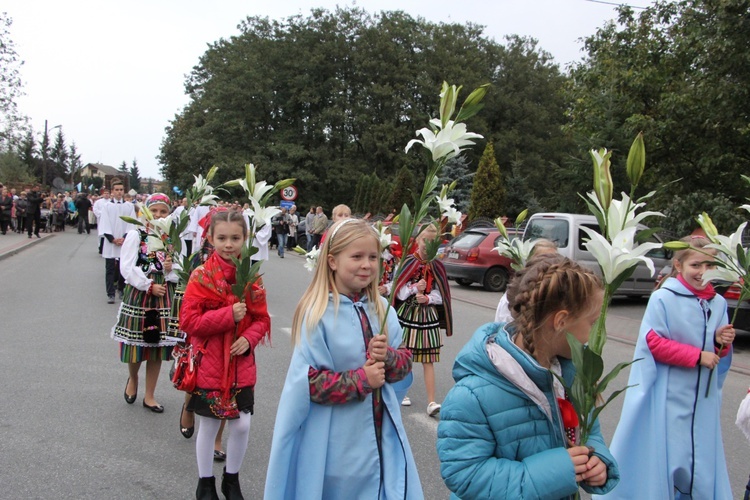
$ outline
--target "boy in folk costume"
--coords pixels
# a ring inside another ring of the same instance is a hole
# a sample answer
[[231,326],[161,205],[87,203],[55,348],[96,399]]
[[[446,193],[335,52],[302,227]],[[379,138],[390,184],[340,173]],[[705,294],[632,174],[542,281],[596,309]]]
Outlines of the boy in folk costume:
[[105,260],[105,281],[108,303],[113,304],[115,300],[115,281],[117,281],[117,289],[122,297],[125,284],[119,269],[120,250],[127,233],[134,226],[122,220],[121,216],[136,217],[134,205],[124,201],[124,186],[121,180],[116,178],[111,183],[112,198],[108,203],[104,204],[102,208],[99,232],[105,237],[102,249],[102,255]]

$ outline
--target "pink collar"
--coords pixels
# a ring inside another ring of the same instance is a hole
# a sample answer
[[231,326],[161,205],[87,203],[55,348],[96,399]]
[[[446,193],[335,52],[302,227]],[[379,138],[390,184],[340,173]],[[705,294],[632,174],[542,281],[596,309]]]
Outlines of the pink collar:
[[712,299],[716,294],[716,293],[711,283],[708,284],[703,290],[699,290],[695,288],[689,284],[685,281],[681,274],[678,274],[676,277],[686,288],[698,298],[708,300]]

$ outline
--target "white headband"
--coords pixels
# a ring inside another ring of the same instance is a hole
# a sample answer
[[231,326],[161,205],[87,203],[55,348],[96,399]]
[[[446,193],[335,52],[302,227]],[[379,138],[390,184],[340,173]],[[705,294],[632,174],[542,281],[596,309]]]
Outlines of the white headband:
[[336,235],[336,234],[341,227],[347,223],[350,222],[358,220],[358,219],[351,218],[347,218],[342,221],[339,222],[334,229],[331,235],[330,240],[332,242]]

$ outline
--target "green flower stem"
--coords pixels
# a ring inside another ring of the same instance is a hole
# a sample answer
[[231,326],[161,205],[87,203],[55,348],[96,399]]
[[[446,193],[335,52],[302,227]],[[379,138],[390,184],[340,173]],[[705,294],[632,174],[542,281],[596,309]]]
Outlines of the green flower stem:
[[588,344],[590,349],[596,354],[601,355],[607,339],[606,326],[606,318],[609,305],[612,296],[614,292],[610,284],[606,284],[604,288],[604,295],[600,315],[593,327]]

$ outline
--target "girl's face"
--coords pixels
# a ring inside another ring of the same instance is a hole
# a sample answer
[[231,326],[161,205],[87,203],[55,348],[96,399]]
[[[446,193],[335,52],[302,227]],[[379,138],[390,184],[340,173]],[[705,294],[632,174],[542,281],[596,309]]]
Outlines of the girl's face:
[[[589,307],[578,316],[572,316],[566,311],[558,311],[551,319],[552,323],[551,327],[553,338],[551,355],[558,355],[569,359],[571,355],[570,347],[567,341],[566,333],[572,334],[580,343],[588,343],[590,332],[600,315],[604,296],[604,290],[597,290],[592,297]],[[543,341],[537,341],[536,344],[541,345]]]
[[169,208],[165,205],[161,203],[158,203],[151,206],[150,210],[152,214],[155,219],[159,219],[164,218],[168,216],[170,212]]
[[335,223],[341,220],[351,218],[351,211],[342,210],[333,214],[333,222]]
[[418,249],[421,255],[425,256],[427,252],[427,242],[434,241],[437,237],[437,231],[434,226],[430,226],[421,232],[417,240],[418,244]]
[[334,273],[334,283],[341,294],[352,295],[358,293],[371,284],[373,280],[377,278],[379,273],[379,258],[378,243],[376,239],[368,236],[354,240],[335,256],[328,255],[328,265]]
[[693,251],[689,251],[680,262],[676,258],[673,263],[676,269],[686,282],[698,290],[702,290],[706,288],[709,283],[703,283],[703,276],[704,272],[715,268],[714,257]]
[[232,257],[239,257],[243,245],[245,241],[244,228],[240,223],[228,222],[216,222],[208,236],[209,243],[213,245],[217,253],[225,260],[230,261]]

